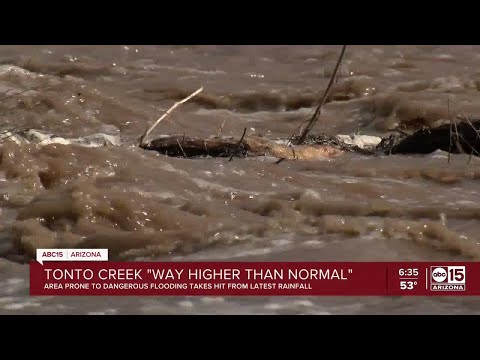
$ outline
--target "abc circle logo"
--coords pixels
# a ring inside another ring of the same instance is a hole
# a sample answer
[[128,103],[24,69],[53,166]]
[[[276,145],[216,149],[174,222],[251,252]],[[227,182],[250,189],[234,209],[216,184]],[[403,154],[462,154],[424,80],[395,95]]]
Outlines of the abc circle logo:
[[446,269],[440,267],[436,267],[432,272],[432,277],[434,281],[438,283],[443,282],[447,279],[448,276],[447,271]]

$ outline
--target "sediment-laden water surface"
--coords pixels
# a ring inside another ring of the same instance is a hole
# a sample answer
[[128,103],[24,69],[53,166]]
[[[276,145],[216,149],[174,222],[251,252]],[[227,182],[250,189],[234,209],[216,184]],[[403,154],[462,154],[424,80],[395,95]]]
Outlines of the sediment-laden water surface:
[[[204,90],[161,122],[149,137],[171,134],[206,137],[218,134],[240,138],[245,128],[250,135],[261,135],[268,139],[291,136],[314,109],[329,80],[342,46],[4,46],[0,47],[0,314],[190,314],[259,314],[480,313],[478,298],[281,298],[163,298],[159,297],[117,298],[28,297],[28,262],[37,247],[108,247],[113,260],[237,260],[342,261],[479,260],[480,198],[479,192],[480,158],[446,153],[441,151],[423,155],[368,156],[351,152],[323,160],[289,160],[276,164],[277,158],[265,156],[245,159],[210,157],[194,159],[172,157],[137,147],[143,131],[175,103],[202,86]],[[480,46],[371,46],[348,46],[335,87],[313,132],[329,134],[366,134],[380,136],[448,123],[451,114],[480,117]],[[33,129],[63,138],[81,139],[87,136],[111,140],[89,148],[81,141],[69,144],[13,141],[12,133],[25,129]]]

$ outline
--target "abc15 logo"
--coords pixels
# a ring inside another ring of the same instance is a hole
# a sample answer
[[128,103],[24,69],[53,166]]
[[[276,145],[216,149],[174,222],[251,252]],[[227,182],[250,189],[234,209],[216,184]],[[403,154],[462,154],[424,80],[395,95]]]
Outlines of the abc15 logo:
[[466,276],[466,270],[465,266],[431,266],[431,280],[432,284],[465,284]]

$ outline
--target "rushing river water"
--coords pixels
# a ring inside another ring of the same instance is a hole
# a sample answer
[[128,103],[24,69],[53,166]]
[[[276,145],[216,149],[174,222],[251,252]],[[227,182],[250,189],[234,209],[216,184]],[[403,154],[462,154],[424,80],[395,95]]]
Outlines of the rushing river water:
[[[137,147],[140,134],[172,105],[203,85],[204,91],[174,111],[150,135],[171,134],[208,137],[219,134],[240,137],[244,130],[270,138],[291,136],[311,113],[329,80],[342,46],[4,46],[0,47],[0,122],[2,130],[33,128],[67,138],[76,138],[100,133],[117,137],[123,145],[89,148],[76,145],[52,145],[18,144],[4,139],[0,149],[0,314],[243,314],[259,314],[480,313],[480,304],[476,298],[383,298],[379,297],[259,298],[140,298],[28,297],[28,262],[37,247],[107,247],[114,260],[228,260],[349,261],[480,260],[479,230],[480,198],[480,159],[466,155],[452,155],[439,151],[429,155],[389,156],[369,156],[347,153],[334,159],[311,161],[286,161],[275,165],[276,158],[264,157],[241,159],[210,158],[190,159],[171,157]],[[480,117],[480,46],[349,46],[330,100],[324,107],[315,133],[387,135],[397,130],[408,131],[449,121],[449,113]]]

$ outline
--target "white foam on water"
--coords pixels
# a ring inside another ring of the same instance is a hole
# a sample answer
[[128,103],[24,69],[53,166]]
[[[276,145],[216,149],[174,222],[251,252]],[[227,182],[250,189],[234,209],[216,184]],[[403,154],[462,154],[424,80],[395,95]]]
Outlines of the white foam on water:
[[225,302],[225,298],[223,297],[202,297],[200,300],[202,303],[207,304],[223,303]]
[[87,315],[114,315],[118,313],[117,309],[109,309],[102,311],[98,311],[88,312]]
[[122,145],[122,139],[118,136],[110,135],[99,133],[77,138],[65,138],[34,129],[30,129],[25,131],[15,132],[6,131],[2,133],[1,141],[13,141],[19,145],[24,144],[35,144],[40,146],[44,146],[52,144],[71,145],[78,145],[86,147],[99,147],[107,145],[120,146]]
[[33,78],[38,76],[39,75],[35,73],[14,65],[4,64],[6,65],[0,65],[0,76],[6,75],[7,74],[11,74],[20,75],[25,77],[29,77]]
[[192,308],[194,307],[194,303],[192,301],[186,300],[184,301],[177,302],[179,303],[177,304],[181,307],[188,308]]

